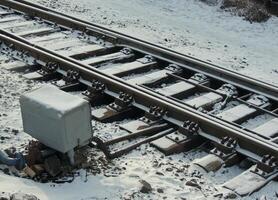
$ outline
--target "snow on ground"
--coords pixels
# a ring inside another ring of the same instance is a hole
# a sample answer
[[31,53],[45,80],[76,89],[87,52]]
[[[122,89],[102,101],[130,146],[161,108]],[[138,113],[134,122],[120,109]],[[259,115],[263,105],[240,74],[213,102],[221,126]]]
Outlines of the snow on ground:
[[[80,0],[76,1],[66,0],[31,0],[54,8],[58,10],[114,29],[170,48],[188,55],[194,56],[253,77],[278,85],[277,46],[278,18],[272,17],[268,22],[260,24],[252,24],[222,11],[215,7],[211,7],[196,0],[181,1],[175,0],[131,0],[127,1],[121,0],[114,1],[110,0]],[[220,169],[217,173],[200,174],[189,168],[188,164],[196,158],[202,157],[206,154],[200,150],[166,157],[147,145],[142,145],[138,150],[118,159],[113,160],[111,164],[119,170],[113,170],[94,176],[90,174],[87,178],[85,170],[81,170],[72,183],[60,184],[44,184],[36,183],[30,180],[8,176],[0,172],[0,191],[13,193],[18,191],[34,194],[41,199],[172,199],[217,199],[221,191],[217,191],[220,185],[243,171],[237,166],[226,169]],[[22,126],[18,99],[20,94],[33,88],[35,84],[0,68],[0,123],[1,149],[13,146],[19,149],[31,138],[22,132]],[[276,199],[277,183],[271,183],[267,187],[245,199],[256,199],[264,195],[269,199]],[[153,186],[153,192],[149,194],[143,194],[139,192],[140,186],[139,180],[147,180]],[[114,133],[111,127],[115,124],[96,124],[97,128],[104,133]],[[200,185],[201,189],[189,186],[184,183],[194,180]]]
[[278,85],[278,41],[277,37],[278,29],[278,17],[273,17],[264,23],[251,23],[222,10],[217,6],[209,6],[197,0],[189,0],[185,1],[173,0],[162,0],[158,1],[152,0],[104,0],[79,0],[75,1],[67,0],[52,1],[46,0],[28,0],[33,2],[37,2],[55,9],[62,12],[111,28],[117,31],[125,33],[147,41],[168,47],[179,52],[199,58],[255,78],[274,84]]

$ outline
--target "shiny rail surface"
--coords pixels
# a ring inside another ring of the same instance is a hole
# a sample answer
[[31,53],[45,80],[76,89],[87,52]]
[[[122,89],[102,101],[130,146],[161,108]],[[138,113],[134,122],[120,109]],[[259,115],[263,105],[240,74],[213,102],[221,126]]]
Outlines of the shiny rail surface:
[[[101,138],[95,137],[95,141],[108,157],[113,158],[118,157],[139,146],[144,143],[150,143],[167,155],[193,149],[207,141],[212,144],[210,154],[216,157],[228,165],[232,165],[238,162],[243,156],[253,160],[256,166],[252,172],[269,181],[277,177],[278,141],[278,87],[228,70],[220,67],[126,35],[108,29],[94,24],[65,15],[44,7],[24,1],[2,0],[0,4],[0,15],[1,67],[21,73],[28,79],[49,81],[64,91],[79,92],[82,97],[88,99],[92,105],[100,104],[101,108],[92,111],[93,119],[104,122],[115,121],[132,117],[137,118],[122,126],[130,134],[106,141]],[[129,145],[125,148],[114,152],[109,150],[109,145],[139,137],[144,137],[139,142]]]

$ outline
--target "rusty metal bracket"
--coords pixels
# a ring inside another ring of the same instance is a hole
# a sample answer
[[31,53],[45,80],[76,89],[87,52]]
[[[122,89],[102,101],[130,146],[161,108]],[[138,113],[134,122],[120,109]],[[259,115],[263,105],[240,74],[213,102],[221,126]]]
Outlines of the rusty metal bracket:
[[151,124],[156,122],[162,119],[163,116],[167,113],[166,110],[158,106],[151,106],[149,110],[149,112],[146,112],[144,117],[140,118],[143,121],[148,124]]
[[115,99],[116,100],[112,103],[108,105],[108,106],[116,111],[120,112],[127,109],[131,104],[133,100],[133,97],[130,95],[126,93],[122,92],[120,92],[119,97]]
[[131,55],[133,53],[132,49],[128,48],[123,48],[120,52],[126,55]]
[[185,135],[189,137],[192,137],[197,135],[199,130],[200,130],[200,127],[198,123],[188,120],[186,120],[182,126],[178,129],[178,133],[179,131],[180,133]]
[[220,142],[221,143],[217,143],[215,148],[210,151],[210,153],[215,155],[221,158],[224,162],[225,166],[230,166],[238,162],[239,162],[241,157],[237,154],[236,148],[238,144],[237,140],[233,138],[226,136],[225,137],[224,136]]
[[66,76],[63,77],[62,80],[55,80],[51,82],[54,85],[58,87],[62,90],[67,91],[74,91],[76,89],[80,88],[81,85],[79,81],[80,75],[78,71],[74,70],[69,70],[66,72]]
[[43,67],[38,71],[37,72],[42,75],[45,76],[51,74],[56,73],[57,70],[59,66],[59,64],[55,62],[47,62],[45,66],[41,66]]
[[80,75],[78,71],[74,70],[68,70],[66,75],[63,79],[66,83],[70,83],[69,84],[78,82],[78,81],[80,77]]
[[257,174],[265,178],[267,178],[273,175],[274,174],[278,174],[278,162],[276,158],[275,160],[275,157],[268,154],[264,156],[263,157],[260,162],[258,162],[255,168],[252,172]]
[[201,83],[203,83],[209,81],[209,79],[205,74],[201,73],[196,73],[189,79],[194,80],[200,84]]
[[147,55],[142,58],[135,60],[143,64],[147,64],[153,62],[155,62],[155,58],[150,55]]
[[105,84],[97,80],[93,80],[90,88],[89,86],[88,89],[82,93],[82,94],[90,99],[92,99],[96,97],[97,96],[104,94],[104,91],[106,87]]
[[171,71],[175,73],[181,73],[182,72],[182,68],[179,66],[175,64],[171,64],[169,65],[164,69]]

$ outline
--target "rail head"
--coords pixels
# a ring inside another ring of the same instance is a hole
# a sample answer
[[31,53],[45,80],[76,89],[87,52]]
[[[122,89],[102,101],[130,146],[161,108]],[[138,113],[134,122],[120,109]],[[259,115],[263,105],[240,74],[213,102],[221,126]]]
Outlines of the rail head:
[[185,68],[204,73],[209,76],[221,80],[250,91],[261,94],[278,102],[278,87],[274,85],[246,76],[202,60],[186,55],[177,52],[158,45],[153,44],[109,29],[105,27],[76,18],[36,4],[22,0],[17,1],[13,0],[2,0],[0,4],[22,12],[27,12],[31,15],[35,16],[78,30],[83,31],[96,36],[105,36],[105,38],[120,45],[130,47],[140,52],[151,54],[162,60],[168,61],[179,65]]

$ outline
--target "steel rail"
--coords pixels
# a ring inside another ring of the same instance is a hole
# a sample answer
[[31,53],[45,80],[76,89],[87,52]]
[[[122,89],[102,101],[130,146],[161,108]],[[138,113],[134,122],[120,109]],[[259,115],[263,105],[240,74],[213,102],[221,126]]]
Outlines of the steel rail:
[[100,71],[96,69],[92,69],[89,65],[85,65],[71,58],[65,57],[58,54],[53,51],[41,47],[35,46],[22,38],[19,37],[1,30],[0,39],[5,43],[12,44],[14,49],[21,51],[27,51],[30,55],[39,60],[44,64],[48,62],[54,62],[59,63],[59,67],[58,72],[64,75],[68,69],[76,70],[80,73],[80,77],[79,81],[91,87],[91,80],[98,80],[106,85],[106,93],[117,98],[117,94],[121,91],[132,95],[134,100],[132,105],[145,111],[149,111],[149,105],[157,105],[167,110],[167,114],[163,118],[167,121],[177,125],[181,126],[185,120],[189,119],[198,123],[203,131],[199,134],[202,136],[210,140],[218,143],[223,136],[229,136],[238,140],[238,144],[237,151],[244,155],[245,155],[259,161],[265,154],[270,154],[277,158],[278,158],[278,144],[272,142],[256,136],[247,131],[231,125],[216,118],[214,118],[196,110],[188,107],[177,102],[135,85],[129,85],[122,79],[115,77],[110,77],[104,74]]
[[1,0],[1,5],[26,13],[31,16],[35,16],[67,27],[85,32],[90,35],[105,37],[108,40],[112,41],[118,45],[125,45],[143,53],[150,54],[162,60],[177,64],[184,68],[203,73],[209,76],[234,85],[252,92],[261,94],[278,102],[278,87],[261,81],[235,72],[224,68],[198,59],[190,56],[185,55],[163,47],[120,33],[98,25],[81,20],[42,6],[22,0],[15,1],[13,0]]

